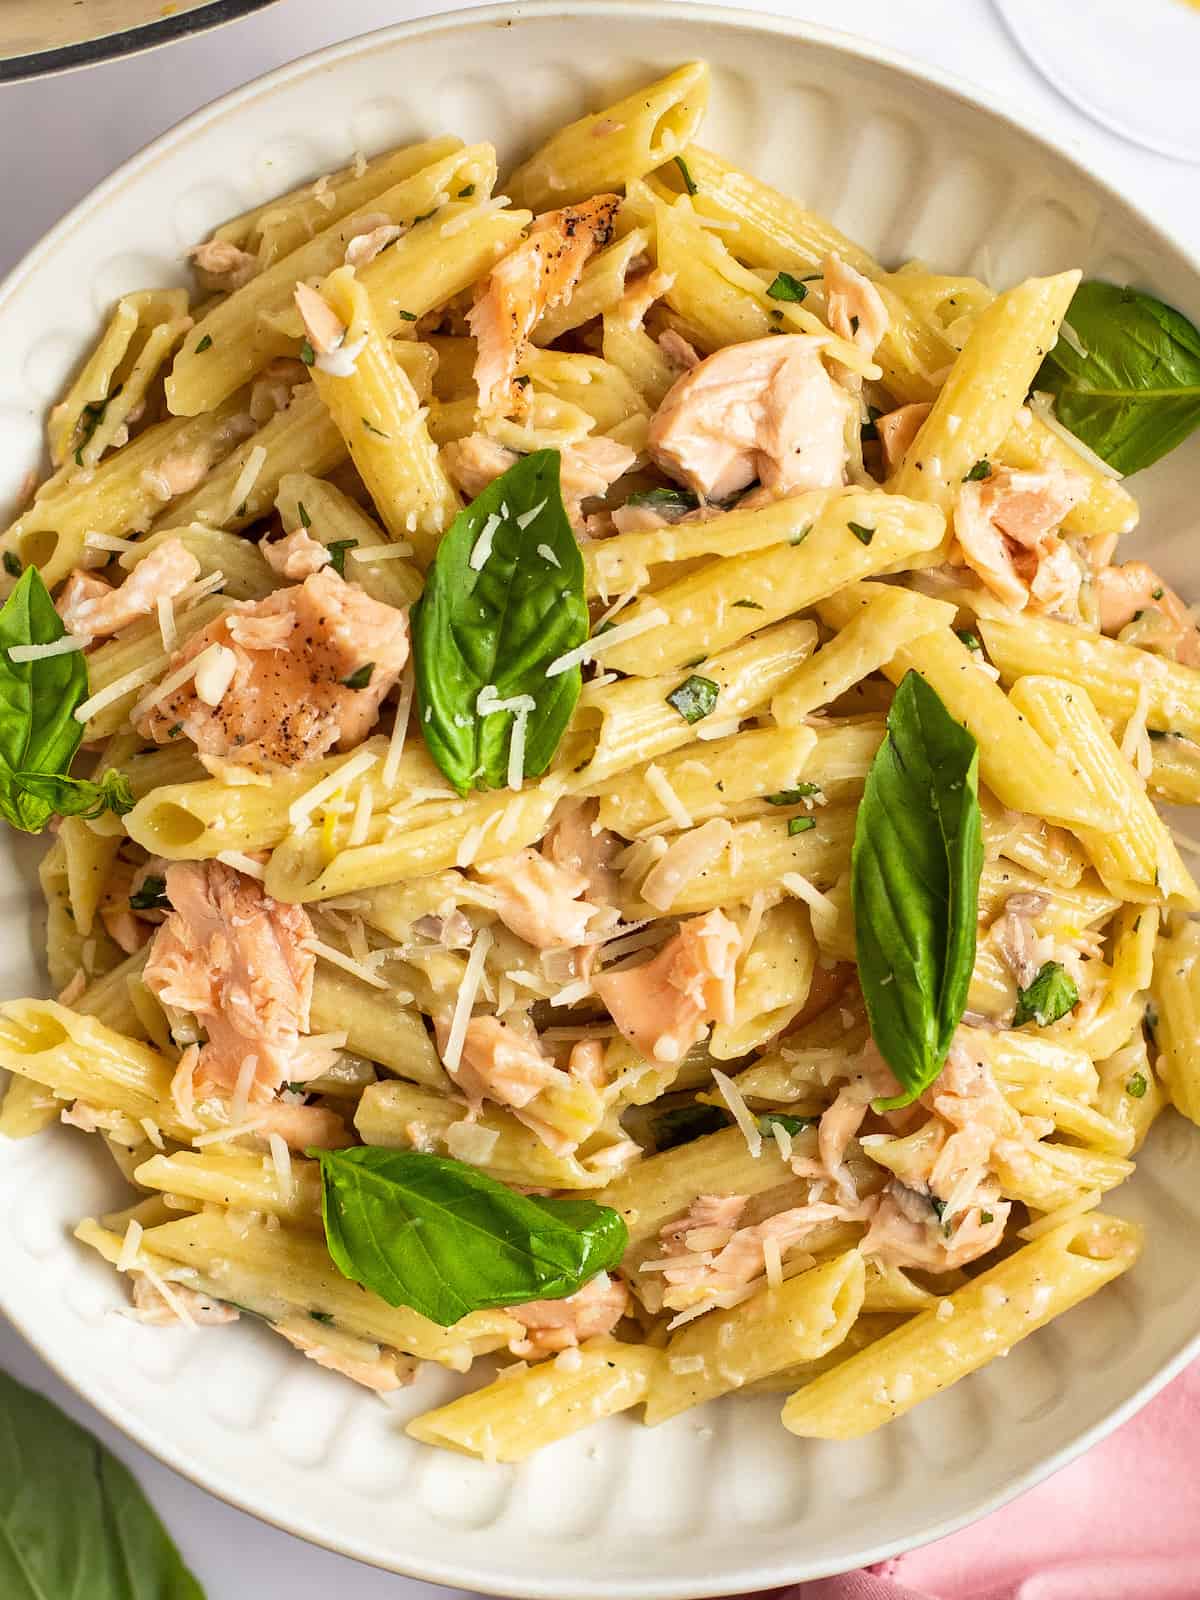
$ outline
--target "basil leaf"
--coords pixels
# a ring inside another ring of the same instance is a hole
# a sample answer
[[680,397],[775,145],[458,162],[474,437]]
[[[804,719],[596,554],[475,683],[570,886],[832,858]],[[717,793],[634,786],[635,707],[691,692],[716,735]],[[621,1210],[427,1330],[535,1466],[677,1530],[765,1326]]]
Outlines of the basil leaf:
[[1185,316],[1152,296],[1111,284],[1087,280],[1078,287],[1066,317],[1084,354],[1060,338],[1044,360],[1033,387],[1054,394],[1058,421],[1121,473],[1130,474],[1147,467],[1183,441],[1200,423],[1200,332]]
[[1135,1099],[1143,1098],[1147,1094],[1148,1084],[1146,1076],[1141,1072],[1135,1072],[1127,1080],[1125,1086],[1126,1095]]
[[619,1263],[628,1242],[627,1228],[617,1212],[585,1200],[525,1197],[466,1163],[421,1152],[365,1146],[335,1151],[312,1149],[306,1153],[320,1161],[323,1187],[323,1214],[328,1250],[339,1271],[394,1305],[406,1305],[445,1328],[472,1311],[570,1295],[596,1274]]
[[57,809],[67,814],[92,814],[110,804],[117,810],[129,791],[117,774],[112,774],[99,786],[66,777],[83,736],[83,726],[73,715],[88,695],[87,667],[82,652],[75,651],[24,662],[12,662],[8,651],[13,646],[56,642],[66,633],[39,572],[32,566],[25,571],[0,612],[0,812],[13,826],[28,832],[40,832]]
[[729,1119],[719,1108],[701,1104],[689,1104],[668,1109],[651,1119],[650,1132],[656,1152],[662,1152],[690,1142],[695,1139],[721,1130],[729,1125]]
[[877,1103],[881,1110],[909,1104],[937,1078],[964,1010],[975,954],[979,880],[983,861],[976,741],[948,713],[935,691],[912,670],[899,686],[887,719],[888,733],[873,761],[857,817],[851,864],[851,887],[860,981],[874,1040],[905,1092],[891,1100]]
[[1013,1018],[1013,1027],[1019,1027],[1030,1021],[1036,1021],[1039,1027],[1048,1026],[1070,1012],[1078,1002],[1079,997],[1076,984],[1060,963],[1049,961],[1043,965],[1028,987],[1018,990],[1018,999]]
[[325,547],[329,557],[329,563],[338,576],[344,578],[347,551],[358,547],[359,541],[353,538],[330,541]]
[[789,838],[814,829],[816,825],[815,819],[809,815],[796,815],[787,820],[787,830]]
[[169,904],[166,895],[166,881],[164,876],[150,874],[144,878],[139,888],[128,896],[130,908],[134,910],[163,909],[168,908]]
[[787,806],[799,803],[806,798],[814,796],[821,792],[818,785],[808,782],[801,782],[794,787],[765,796],[767,803],[774,806]]
[[719,686],[715,681],[693,673],[664,698],[691,725],[707,716],[715,709],[719,695]]
[[578,699],[582,678],[578,665],[550,678],[545,673],[555,658],[583,643],[589,635],[582,559],[561,500],[559,452],[545,449],[521,458],[458,516],[441,542],[423,594],[410,613],[421,729],[436,764],[461,795],[475,784],[495,788],[506,784],[508,752],[515,710],[479,712],[479,695],[487,687],[500,702],[526,695],[534,704],[526,713],[523,775],[538,776],[548,767]]
[[43,1397],[0,1372],[0,1594],[10,1600],[204,1600],[204,1593],[130,1472],[100,1442]]
[[984,481],[992,475],[992,468],[990,462],[985,458],[980,458],[971,468],[968,473],[963,476],[962,483]]
[[353,690],[359,690],[368,687],[373,674],[375,663],[369,661],[356,669],[341,681],[343,685]]

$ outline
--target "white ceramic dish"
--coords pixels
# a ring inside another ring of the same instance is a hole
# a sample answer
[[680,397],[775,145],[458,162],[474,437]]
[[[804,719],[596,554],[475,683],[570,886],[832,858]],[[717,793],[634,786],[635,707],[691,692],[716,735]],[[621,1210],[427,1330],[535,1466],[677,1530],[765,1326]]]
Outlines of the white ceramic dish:
[[[1147,1254],[1130,1277],[902,1422],[853,1445],[802,1443],[782,1431],[771,1399],[714,1406],[652,1431],[620,1418],[511,1470],[428,1451],[410,1442],[378,1401],[299,1360],[255,1327],[195,1333],[149,1330],[111,1314],[124,1293],[112,1272],[68,1238],[74,1219],[115,1203],[119,1188],[86,1143],[65,1130],[0,1149],[0,1206],[11,1221],[0,1244],[0,1306],[62,1376],[137,1441],[214,1493],[297,1534],[372,1563],[437,1582],[536,1600],[660,1600],[752,1590],[853,1567],[949,1532],[1053,1471],[1139,1406],[1198,1346],[1200,1287],[1193,1265],[1200,1190],[1200,1137],[1166,1117],[1113,1209],[1149,1223]],[[551,9],[487,9],[419,22],[353,41],[287,67],[200,112],[127,164],[59,225],[0,290],[0,501],[13,493],[38,454],[41,418],[118,292],[181,279],[181,250],[222,218],[363,151],[444,129],[499,141],[503,161],[523,153],[545,129],[663,69],[702,54],[714,64],[713,108],[703,139],[820,208],[890,261],[918,254],[1001,281],[1070,265],[1148,286],[1200,319],[1198,267],[1101,182],[1008,117],[880,48],[772,18],[652,0],[562,0]],[[1200,481],[1200,438],[1137,481],[1154,560],[1187,589],[1190,486]],[[27,911],[29,850],[3,847],[0,911],[10,932],[0,960],[3,994],[42,990]],[[399,1413],[425,1409],[454,1386],[433,1373],[400,1400]]]

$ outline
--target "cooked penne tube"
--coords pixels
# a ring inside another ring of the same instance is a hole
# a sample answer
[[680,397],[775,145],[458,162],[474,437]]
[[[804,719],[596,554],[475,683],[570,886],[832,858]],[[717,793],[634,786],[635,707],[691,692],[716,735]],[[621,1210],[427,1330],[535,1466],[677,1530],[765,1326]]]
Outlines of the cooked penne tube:
[[962,1378],[1130,1268],[1141,1251],[1141,1230],[1134,1224],[1094,1214],[1069,1223],[1015,1253],[945,1298],[952,1314],[943,1320],[937,1310],[928,1310],[813,1381],[785,1403],[781,1419],[789,1431],[807,1437],[854,1439],[909,1411],[913,1405]]
[[1200,1056],[1197,1051],[1197,1020],[1200,1015],[1200,968],[1196,965],[1200,950],[1200,925],[1188,922],[1161,943],[1155,957],[1152,993],[1157,1016],[1154,1026],[1154,1044],[1160,1052],[1155,1063],[1173,1106],[1193,1122],[1200,1122]]

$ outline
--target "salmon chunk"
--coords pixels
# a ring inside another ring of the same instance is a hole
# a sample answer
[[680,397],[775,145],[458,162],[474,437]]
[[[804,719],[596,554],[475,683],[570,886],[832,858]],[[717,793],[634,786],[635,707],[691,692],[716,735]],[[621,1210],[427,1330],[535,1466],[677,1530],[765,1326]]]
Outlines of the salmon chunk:
[[68,632],[93,638],[115,634],[131,623],[154,612],[160,598],[173,600],[200,576],[201,566],[180,540],[172,538],[165,541],[139,562],[121,584],[112,588],[95,574],[77,569],[72,573],[58,598],[57,608]]
[[1200,666],[1200,633],[1192,614],[1179,595],[1162,581],[1154,570],[1141,561],[1103,567],[1096,578],[1101,630],[1112,636],[1144,613],[1158,618],[1153,632],[1148,632],[1146,642],[1157,645],[1179,662],[1192,666]]
[[704,1034],[711,1020],[726,1020],[732,1015],[734,978],[742,939],[737,926],[718,909],[681,923],[677,934],[653,960],[636,967],[596,975],[593,987],[623,1035],[647,1058],[662,1062],[677,1062]]
[[[633,467],[638,457],[633,450],[617,441],[601,436],[590,436],[560,448],[560,483],[565,509],[574,531],[580,532],[584,526],[582,504],[585,499],[603,496],[614,482]],[[451,479],[464,495],[473,498],[516,462],[518,455],[484,434],[477,433],[443,447],[442,460]]]
[[309,1029],[315,958],[304,946],[315,937],[311,921],[303,907],[283,904],[267,896],[260,883],[217,861],[172,863],[166,871],[166,892],[173,910],[154,936],[144,973],[145,983],[163,1004],[194,1014],[209,1036],[199,1053],[199,1076],[227,1095],[246,1082],[246,1060],[254,1059],[247,1100],[267,1101],[285,1081],[313,1074],[313,1051],[300,1042]]
[[610,1333],[627,1309],[629,1294],[623,1283],[602,1271],[573,1295],[554,1300],[542,1300],[509,1307],[507,1312],[527,1330],[527,1336],[510,1344],[511,1351],[522,1358],[539,1357],[577,1346],[590,1338]]
[[262,540],[258,546],[268,564],[277,575],[291,581],[301,581],[327,565],[331,559],[326,548],[302,527],[275,541]]
[[[467,1027],[459,1064],[449,1073],[472,1105],[477,1107],[485,1097],[500,1105],[519,1110],[529,1105],[543,1089],[568,1084],[568,1077],[543,1052],[536,1037],[528,1036],[493,1016],[473,1017]],[[440,1052],[445,1050],[448,1025],[435,1021]]]
[[[1038,608],[1064,613],[1078,595],[1080,571],[1069,552],[1064,555],[1058,533],[1065,515],[1083,498],[1087,488],[1081,479],[1058,468],[1033,473],[993,467],[985,478],[962,483],[954,510],[954,528],[965,562],[997,597],[1016,610],[1024,609],[1033,600]],[[1068,560],[1076,567],[1075,577],[1064,566]],[[1049,572],[1040,570],[1049,562]]]
[[883,455],[886,471],[890,474],[897,470],[932,408],[931,402],[914,402],[897,408],[878,417],[875,424]]
[[544,313],[568,302],[592,253],[610,242],[621,198],[610,193],[536,217],[526,237],[502,257],[488,276],[467,319],[479,349],[474,369],[480,409],[485,415],[506,415],[516,408],[519,392],[515,381],[517,369],[536,324]]
[[842,260],[836,253],[831,253],[824,263],[823,272],[828,324],[834,332],[868,356],[872,355],[888,330],[889,316],[883,300],[874,284],[862,274]]
[[317,760],[335,745],[349,749],[363,740],[377,720],[382,700],[396,682],[409,654],[407,613],[377,601],[326,567],[308,577],[303,584],[280,590],[261,601],[237,603],[193,637],[171,658],[167,679],[217,645],[225,652],[216,689],[196,675],[165,695],[151,695],[134,713],[137,731],[161,744],[185,734],[201,752],[252,767],[291,766]]
[[469,499],[473,500],[492,482],[510,468],[519,459],[516,452],[502,445],[485,434],[476,432],[446,444],[441,450],[441,459],[447,473],[454,485]]
[[584,898],[589,882],[583,873],[552,862],[532,849],[524,849],[510,856],[498,858],[477,867],[474,874],[492,889],[496,897],[495,908],[502,922],[519,937],[538,949],[577,945],[585,939],[592,916],[600,909]]
[[651,456],[668,475],[709,499],[723,499],[759,480],[765,489],[782,496],[805,490],[843,485],[847,458],[846,430],[855,406],[850,396],[830,375],[821,360],[821,341],[806,335],[780,335],[729,346],[710,355],[676,381],[663,400],[650,425],[648,443]]

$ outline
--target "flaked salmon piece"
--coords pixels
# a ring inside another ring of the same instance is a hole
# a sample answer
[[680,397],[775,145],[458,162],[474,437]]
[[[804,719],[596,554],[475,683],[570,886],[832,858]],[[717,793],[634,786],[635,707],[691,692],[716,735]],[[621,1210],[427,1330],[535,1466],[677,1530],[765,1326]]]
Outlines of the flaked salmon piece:
[[[568,1077],[543,1052],[537,1039],[526,1035],[494,1016],[473,1017],[467,1026],[459,1065],[449,1073],[474,1108],[486,1098],[506,1107],[522,1110],[546,1088],[568,1085]],[[439,1051],[444,1051],[449,1029],[447,1023],[435,1018]]]
[[391,244],[404,235],[407,230],[403,225],[392,222],[385,213],[377,213],[381,219],[374,226],[353,234],[347,244],[344,258],[346,263],[356,269],[366,265]]
[[135,1271],[130,1272],[132,1301],[138,1320],[147,1326],[209,1326],[226,1325],[238,1321],[240,1314],[237,1307],[177,1283],[167,1285],[170,1299],[142,1272]]
[[336,745],[349,749],[362,741],[378,719],[380,704],[396,682],[409,654],[407,613],[375,600],[325,567],[295,586],[281,589],[260,601],[236,603],[171,656],[168,677],[216,643],[231,649],[236,657],[231,680],[215,706],[201,699],[191,679],[166,696],[146,699],[134,715],[139,733],[162,744],[184,733],[203,754],[221,756],[237,764],[256,767],[291,766],[316,760]]
[[874,422],[882,450],[886,471],[890,476],[899,466],[932,408],[932,402],[914,402],[899,407],[881,415]]
[[132,622],[153,612],[160,598],[174,599],[201,575],[200,564],[179,539],[166,539],[138,563],[118,587],[96,590],[94,574],[74,572],[60,599],[58,609],[65,626],[71,633],[95,638],[115,634]]
[[1163,621],[1154,638],[1175,660],[1191,666],[1200,666],[1200,633],[1190,611],[1178,594],[1164,583],[1151,567],[1141,562],[1131,562],[1103,567],[1096,576],[1096,588],[1099,602],[1101,631],[1114,636],[1142,613],[1156,611]]
[[840,1173],[849,1145],[858,1133],[866,1117],[874,1091],[859,1084],[842,1086],[833,1101],[821,1116],[818,1128],[818,1149],[822,1164],[827,1174],[836,1179]]
[[621,880],[612,863],[624,846],[616,834],[597,825],[599,802],[593,799],[580,799],[571,797],[558,801],[541,849],[557,865],[582,876],[585,884],[584,896],[595,905],[610,906],[617,904]]
[[[294,1104],[276,1100],[253,1107],[252,1116],[258,1137],[265,1139],[272,1133],[277,1133],[292,1150],[303,1151],[310,1148],[333,1149],[343,1148],[357,1142],[338,1113],[321,1106]],[[305,1051],[302,1063],[310,1073],[316,1061],[316,1053],[310,1048]]]
[[875,284],[832,252],[823,263],[823,271],[827,321],[832,331],[861,350],[868,357],[872,356],[888,330],[890,316]]
[[[1003,602],[1017,610],[1026,608],[1042,562],[1054,557],[1058,531],[1065,516],[1087,494],[1084,480],[1057,468],[1039,472],[1020,472],[1006,468],[992,468],[987,478],[964,482],[959,489],[954,512],[954,529],[966,563]],[[1062,574],[1058,567],[1046,582],[1046,590],[1053,598],[1062,584]]]
[[309,380],[308,369],[300,360],[282,357],[271,361],[252,385],[248,407],[251,418],[260,426],[277,414],[285,411],[292,401],[294,388]]
[[623,293],[616,306],[614,316],[632,329],[640,326],[652,305],[669,291],[675,280],[675,274],[666,272],[657,267],[627,279]]
[[605,1086],[606,1074],[604,1068],[605,1045],[598,1039],[579,1039],[572,1047],[569,1055],[567,1070],[570,1077],[597,1088]]
[[1026,988],[1033,980],[1047,956],[1047,944],[1036,930],[1036,918],[1047,908],[1048,900],[1041,894],[1021,894],[1009,897],[1001,914],[992,924],[990,931],[994,945],[1019,987]]
[[701,357],[692,344],[675,329],[667,328],[659,336],[657,342],[660,349],[676,367],[683,371],[689,371],[700,365]]
[[1028,581],[1030,597],[1037,609],[1048,614],[1074,619],[1079,613],[1079,599],[1085,570],[1069,544],[1059,539],[1046,554],[1018,554],[1017,562],[1019,572],[1031,558],[1033,569]]
[[281,539],[260,541],[259,548],[273,572],[286,579],[300,582],[330,563],[329,551],[304,528],[300,527]]
[[586,499],[604,496],[613,483],[634,467],[637,460],[636,452],[615,440],[599,435],[587,437],[560,450],[560,480],[564,505],[572,528],[578,533],[584,529],[583,503]]
[[394,1351],[380,1351],[374,1358],[358,1357],[277,1322],[272,1328],[308,1359],[324,1369],[334,1372],[379,1394],[390,1393],[411,1383],[416,1371],[413,1359]]
[[660,1270],[666,1288],[662,1304],[671,1309],[683,1309],[709,1297],[741,1289],[765,1273],[768,1250],[780,1259],[806,1239],[814,1228],[835,1220],[863,1220],[869,1207],[864,1203],[848,1206],[822,1201],[783,1210],[757,1224],[741,1227],[736,1224],[746,1204],[745,1196],[700,1196],[683,1219],[660,1229],[661,1261],[669,1263]]
[[525,238],[499,260],[483,284],[466,321],[479,346],[474,368],[480,410],[486,415],[506,415],[516,407],[519,394],[514,378],[534,328],[544,313],[568,302],[590,256],[612,240],[615,217],[621,204],[620,196],[603,193],[584,202],[537,216]]
[[241,287],[257,274],[260,268],[259,258],[224,240],[210,239],[191,248],[188,253],[204,288],[216,291],[231,291]]
[[724,499],[758,480],[776,496],[844,484],[847,458],[846,430],[854,407],[850,396],[829,374],[821,359],[822,341],[806,335],[779,335],[721,348],[682,376],[667,393],[649,425],[648,446],[652,458],[670,476],[707,498]]
[[[312,1049],[301,1047],[301,1036],[309,1031],[315,957],[303,946],[314,938],[311,920],[302,906],[282,904],[267,895],[261,884],[218,861],[172,863],[166,871],[166,892],[173,911],[154,935],[143,980],[162,1003],[196,1015],[208,1035],[199,1055],[199,1076],[227,1095],[235,1092],[247,1057],[254,1057],[253,1075],[246,1091],[247,1102],[267,1102],[301,1063],[300,1076],[310,1076]],[[328,1065],[336,1058],[329,1050]]]
[[314,288],[303,282],[297,282],[293,292],[293,299],[302,321],[310,344],[317,355],[330,355],[342,345],[347,328],[327,300]]
[[879,1198],[867,1232],[860,1247],[864,1255],[898,1268],[913,1267],[932,1272],[951,1271],[981,1257],[1001,1242],[1012,1204],[1000,1198],[998,1184],[980,1191],[978,1202],[962,1215],[947,1235],[945,1223],[930,1199],[892,1181]]
[[527,1330],[527,1337],[510,1342],[510,1351],[523,1358],[536,1358],[574,1347],[593,1337],[610,1333],[627,1310],[630,1296],[623,1282],[602,1271],[574,1294],[560,1299],[535,1301],[507,1308],[507,1312]]
[[737,959],[741,946],[741,935],[736,925],[717,908],[704,915],[681,922],[678,932],[654,959],[634,968],[597,974],[592,986],[623,1035],[650,1060],[676,1063],[705,1033],[708,1023],[732,1018]]
[[146,874],[129,863],[118,858],[114,863],[98,907],[101,919],[108,934],[123,951],[130,954],[140,949],[149,939],[154,931],[151,925],[136,914],[130,904],[130,897],[135,887],[135,877],[143,880]]
[[506,857],[496,858],[475,868],[474,875],[493,890],[497,915],[511,931],[537,949],[579,944],[587,935],[588,925],[599,908],[583,898],[588,885],[584,873],[557,864],[528,847]]
[[440,452],[443,465],[452,482],[469,499],[474,499],[493,481],[511,467],[518,458],[517,454],[485,434],[473,433],[461,439],[447,443]]
[[72,628],[67,619],[96,602],[105,600],[115,592],[112,586],[96,572],[83,568],[75,568],[69,574],[54,601],[55,608],[69,632],[82,633],[82,629]]
[[[631,469],[638,458],[630,447],[598,434],[560,448],[560,482],[564,505],[573,528],[579,533],[584,527],[583,500],[604,495],[615,481]],[[448,475],[465,496],[473,498],[518,460],[518,455],[484,434],[476,433],[443,446],[441,454]]]

